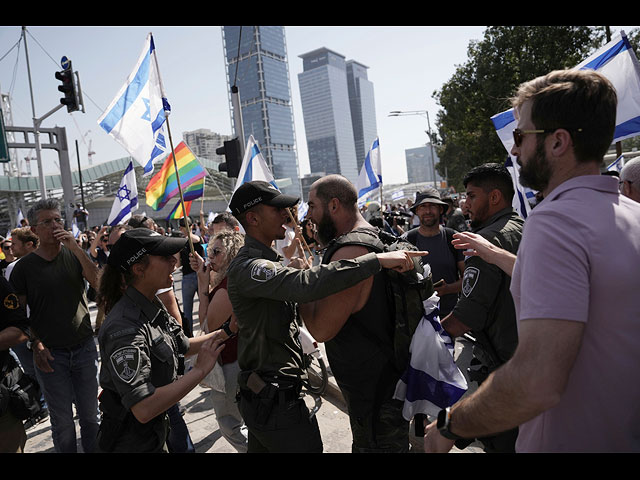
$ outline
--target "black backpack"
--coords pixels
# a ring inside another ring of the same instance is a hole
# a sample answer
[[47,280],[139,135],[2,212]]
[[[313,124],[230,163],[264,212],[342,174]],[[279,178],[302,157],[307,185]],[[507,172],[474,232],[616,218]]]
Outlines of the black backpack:
[[[397,371],[403,373],[409,362],[409,349],[412,337],[424,313],[423,301],[430,297],[434,292],[430,268],[421,264],[420,257],[414,257],[415,270],[400,272],[388,269],[383,269],[387,296],[394,326],[393,351],[386,348]],[[366,247],[378,253],[400,250],[418,250],[415,246],[405,240],[387,233],[377,228],[358,228],[333,240],[328,245],[323,257],[323,263],[327,263],[338,249],[347,245],[357,245]],[[377,343],[383,342],[379,339]]]

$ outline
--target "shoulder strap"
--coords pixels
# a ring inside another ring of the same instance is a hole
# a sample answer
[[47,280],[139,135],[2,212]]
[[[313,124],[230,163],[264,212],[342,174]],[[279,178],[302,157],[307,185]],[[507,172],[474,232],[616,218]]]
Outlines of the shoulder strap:
[[358,245],[370,248],[377,252],[383,252],[384,246],[379,237],[381,231],[376,228],[357,228],[332,240],[328,245],[326,250],[323,256],[322,263],[329,263],[334,253],[343,246],[350,245]]

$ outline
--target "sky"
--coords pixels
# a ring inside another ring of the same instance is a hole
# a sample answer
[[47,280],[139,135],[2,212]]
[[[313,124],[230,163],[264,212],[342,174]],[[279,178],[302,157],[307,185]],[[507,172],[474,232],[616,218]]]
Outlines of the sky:
[[[203,128],[227,135],[232,134],[221,26],[185,27],[153,26],[134,27],[114,26],[27,26],[27,42],[36,118],[41,117],[59,104],[60,94],[55,72],[61,70],[60,59],[65,56],[72,60],[74,70],[79,72],[86,112],[68,113],[64,107],[43,121],[42,127],[65,126],[72,170],[77,170],[76,139],[82,168],[88,166],[88,148],[95,152],[92,157],[94,165],[130,155],[97,124],[97,120],[113,99],[134,67],[148,33],[153,32],[161,78],[172,110],[169,119],[174,146],[181,142],[183,132]],[[484,26],[285,26],[297,152],[301,176],[310,173],[298,79],[303,67],[300,55],[318,48],[325,47],[367,66],[369,79],[374,87],[376,119],[382,162],[382,175],[384,184],[406,183],[405,150],[426,145],[428,125],[426,115],[388,116],[391,111],[428,111],[432,131],[440,108],[433,96],[453,75],[457,67],[467,61],[467,49],[471,41],[483,39]],[[23,32],[21,26],[0,26],[0,92],[10,95],[14,126],[33,126],[33,114],[24,44],[11,50]],[[43,167],[46,174],[59,173],[54,150],[42,150]],[[35,151],[19,150],[19,157],[36,156]],[[32,163],[32,175],[38,176],[35,159]]]

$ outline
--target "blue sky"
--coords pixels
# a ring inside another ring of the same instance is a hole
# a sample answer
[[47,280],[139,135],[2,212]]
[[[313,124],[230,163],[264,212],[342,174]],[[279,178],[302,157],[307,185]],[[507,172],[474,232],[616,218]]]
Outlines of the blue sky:
[[[132,70],[148,33],[153,32],[163,84],[172,109],[170,124],[174,145],[180,142],[184,131],[206,128],[224,134],[232,134],[231,128],[221,28],[216,26],[187,27],[27,26],[27,41],[33,86],[36,117],[40,117],[59,104],[58,80],[54,77],[63,55],[69,57],[80,75],[86,111],[69,114],[63,108],[44,121],[43,127],[66,126],[72,169],[76,169],[75,140],[78,140],[81,164],[87,165],[87,148],[91,140],[94,165],[129,154],[97,125],[97,119],[107,107]],[[301,174],[310,173],[297,75],[303,70],[299,55],[321,47],[326,47],[369,67],[368,76],[374,85],[377,126],[383,164],[383,179],[386,184],[406,182],[405,150],[426,144],[427,119],[423,116],[389,117],[390,110],[429,110],[432,130],[439,107],[431,95],[454,74],[456,66],[466,63],[469,41],[482,39],[484,26],[404,26],[400,27],[330,26],[286,26],[285,31],[287,46],[297,149]],[[13,49],[0,63],[0,90],[11,95],[14,125],[32,126],[32,112],[24,48],[22,44],[20,51]],[[0,56],[4,55],[20,38],[21,26],[0,26]],[[45,173],[56,173],[55,152],[43,151]],[[36,164],[34,160],[32,174],[37,175]],[[21,150],[20,157],[30,152]]]

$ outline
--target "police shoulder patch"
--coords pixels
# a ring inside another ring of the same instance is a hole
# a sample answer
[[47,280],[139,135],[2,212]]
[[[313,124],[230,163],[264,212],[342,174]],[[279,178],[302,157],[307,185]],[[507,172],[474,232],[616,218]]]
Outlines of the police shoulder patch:
[[135,346],[125,346],[113,352],[110,357],[111,364],[117,376],[126,383],[130,383],[136,376],[140,368],[140,360],[141,354],[139,348]]
[[6,308],[12,310],[18,309],[19,305],[19,301],[17,296],[13,293],[10,293],[4,298],[3,303],[5,307]]
[[274,277],[277,271],[276,265],[272,262],[268,260],[260,260],[253,263],[251,267],[251,279],[260,282],[265,282],[269,280]]
[[462,284],[462,292],[465,297],[468,297],[471,293],[476,285],[479,277],[480,272],[478,268],[474,267],[467,267],[464,272]]

